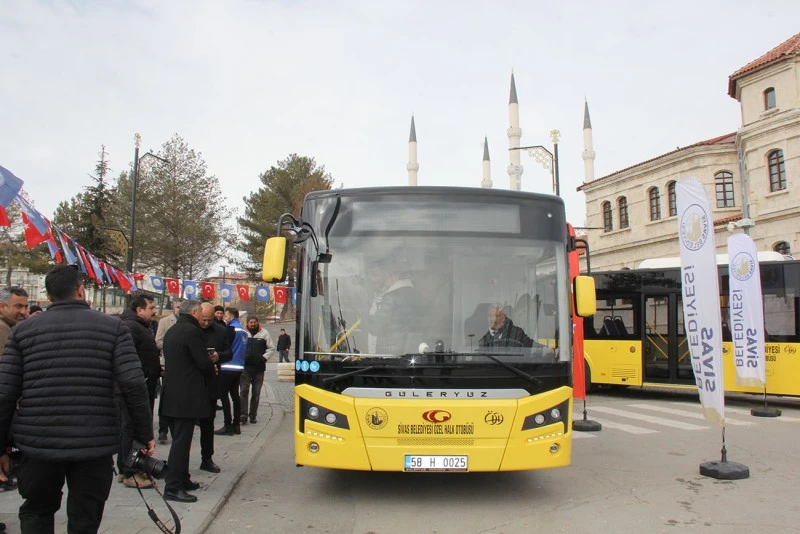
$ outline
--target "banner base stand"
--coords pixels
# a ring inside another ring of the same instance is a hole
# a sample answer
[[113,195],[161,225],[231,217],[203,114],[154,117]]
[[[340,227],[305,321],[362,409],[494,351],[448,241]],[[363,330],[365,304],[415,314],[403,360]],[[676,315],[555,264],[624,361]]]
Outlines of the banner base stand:
[[725,480],[737,480],[749,478],[749,468],[743,464],[735,462],[719,461],[711,461],[700,464],[699,471],[701,475],[716,479]]
[[751,415],[757,417],[772,417],[772,418],[781,416],[781,410],[776,408],[764,407],[759,407],[751,409]]
[[580,420],[578,421],[573,421],[572,428],[574,431],[585,432],[594,432],[602,430],[602,425],[598,422],[590,420]]

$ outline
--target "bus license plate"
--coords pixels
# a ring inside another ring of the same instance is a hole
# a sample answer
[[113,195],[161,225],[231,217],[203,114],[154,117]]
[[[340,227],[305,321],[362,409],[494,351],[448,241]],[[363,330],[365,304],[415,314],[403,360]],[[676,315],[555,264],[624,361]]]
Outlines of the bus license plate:
[[423,455],[405,455],[405,460],[404,471],[468,471],[468,456]]

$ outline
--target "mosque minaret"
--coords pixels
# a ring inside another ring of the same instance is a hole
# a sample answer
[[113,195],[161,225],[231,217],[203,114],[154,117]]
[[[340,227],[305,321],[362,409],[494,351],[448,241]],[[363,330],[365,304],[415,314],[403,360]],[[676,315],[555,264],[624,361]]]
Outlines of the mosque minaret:
[[409,161],[407,165],[408,177],[408,186],[417,186],[417,177],[419,166],[417,159],[417,141],[416,136],[414,116],[412,115],[409,140]]
[[589,112],[588,101],[585,101],[585,106],[583,130],[583,139],[584,149],[582,155],[584,162],[584,183],[592,182],[595,178],[594,166],[595,154],[593,148],[592,129]]
[[[507,135],[509,140],[509,148],[513,148],[521,146],[521,140],[522,130],[520,129],[519,110],[514,75],[512,71],[511,79],[509,105],[509,127],[507,131]],[[509,165],[507,170],[509,177],[510,189],[517,191],[521,190],[521,177],[523,170],[520,161],[520,150],[509,150]]]
[[492,188],[493,184],[491,178],[491,164],[489,154],[488,143],[488,139],[486,136],[484,141],[483,164],[483,178],[481,182],[481,187],[486,188]]

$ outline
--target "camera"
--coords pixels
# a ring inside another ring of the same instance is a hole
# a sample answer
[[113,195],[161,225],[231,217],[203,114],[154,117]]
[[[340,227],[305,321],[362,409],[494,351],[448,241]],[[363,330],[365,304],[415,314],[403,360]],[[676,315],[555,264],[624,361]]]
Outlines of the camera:
[[162,478],[167,467],[167,463],[165,461],[152,458],[142,451],[147,449],[147,446],[134,440],[132,446],[131,450],[123,461],[123,464],[128,468],[148,474],[154,478],[158,479]]

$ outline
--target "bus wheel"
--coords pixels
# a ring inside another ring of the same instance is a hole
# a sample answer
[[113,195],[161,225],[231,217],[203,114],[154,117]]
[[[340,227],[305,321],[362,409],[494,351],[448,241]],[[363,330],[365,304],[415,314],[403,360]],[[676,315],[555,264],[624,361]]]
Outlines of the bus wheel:
[[595,390],[595,386],[591,380],[591,371],[588,363],[584,361],[585,369],[585,393],[590,393]]

